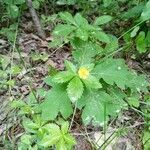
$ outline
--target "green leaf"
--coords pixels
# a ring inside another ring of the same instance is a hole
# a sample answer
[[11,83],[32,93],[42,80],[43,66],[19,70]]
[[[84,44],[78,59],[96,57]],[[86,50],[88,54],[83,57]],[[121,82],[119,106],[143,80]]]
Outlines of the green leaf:
[[63,36],[67,36],[76,29],[74,26],[70,25],[66,25],[60,24],[61,25],[57,25],[54,30],[53,33],[53,35],[63,37]]
[[121,13],[121,18],[124,19],[136,18],[139,17],[143,10],[145,4],[146,3],[142,2],[132,8],[130,9],[126,12],[122,14]]
[[118,45],[118,39],[114,36],[110,35],[109,37],[110,41],[111,42],[107,43],[103,52],[105,55],[108,54],[113,53],[111,52],[116,51],[119,46]]
[[69,83],[67,87],[67,92],[70,99],[73,103],[79,99],[80,98],[81,98],[83,91],[83,85],[81,81],[78,77],[74,77]]
[[45,83],[50,86],[55,86],[57,84],[53,82],[53,77],[51,76],[47,76],[44,80]]
[[136,46],[137,50],[141,53],[143,53],[147,51],[146,46],[147,46],[146,43],[145,36],[145,32],[141,31],[137,37],[135,41],[136,42]]
[[12,87],[15,85],[15,80],[9,80],[5,83],[8,85]]
[[97,65],[93,71],[94,71],[96,76],[99,78],[105,79],[104,80],[105,82],[111,85],[113,85],[114,83],[118,84],[116,85],[122,88],[125,88],[126,83],[128,83],[128,77],[130,74],[123,60],[119,59],[108,59],[103,62]]
[[25,134],[21,136],[21,143],[23,143],[27,145],[30,145],[31,143],[31,137],[32,139],[31,135]]
[[144,132],[143,139],[144,150],[149,150],[150,146],[150,131],[149,130],[145,130]]
[[40,2],[37,0],[35,0],[32,2],[33,8],[38,9],[40,8]]
[[130,106],[137,107],[138,109],[140,102],[139,104],[139,99],[138,98],[133,96],[134,97],[130,97],[128,98],[128,102]]
[[0,63],[3,71],[4,70],[5,70],[9,64],[10,62],[10,58],[6,56],[2,55],[0,55]]
[[88,40],[88,32],[85,30],[81,28],[78,28],[76,31],[76,37],[79,37],[81,40],[86,41]]
[[110,5],[112,2],[112,0],[103,0],[104,7],[106,7],[110,6]]
[[63,83],[67,82],[72,79],[75,75],[75,74],[69,71],[63,71],[58,73],[53,77],[53,81],[57,83]]
[[46,94],[45,101],[41,104],[40,108],[41,106],[42,115],[43,119],[48,120],[54,120],[58,114],[60,112],[64,118],[65,118],[69,117],[72,113],[73,109],[72,111],[72,106],[69,98],[68,97],[66,90],[63,89],[67,88],[63,85],[55,85],[49,92],[48,90],[47,96]]
[[67,122],[63,122],[61,126],[61,130],[64,135],[67,133],[68,133],[69,127],[69,123]]
[[65,143],[64,139],[61,139],[56,145],[56,149],[61,150],[67,150],[67,145]]
[[58,134],[52,136],[48,135],[45,135],[40,144],[41,146],[46,147],[52,146],[56,144],[59,140],[61,136],[60,134],[56,135]]
[[103,15],[105,16],[101,16],[97,18],[96,19],[94,23],[94,25],[101,25],[107,23],[112,20],[112,17],[108,15]]
[[14,19],[18,17],[19,13],[19,10],[17,6],[12,4],[13,5],[8,5],[7,7],[7,11],[10,18],[14,18]]
[[144,8],[144,9],[141,15],[141,20],[144,21],[149,20],[150,18],[150,0],[149,0]]
[[67,70],[71,72],[76,73],[77,69],[76,68],[73,64],[74,63],[69,62],[71,61],[65,60],[65,65]]
[[126,67],[125,63],[123,59],[113,59],[111,58],[104,61],[103,61],[94,68],[93,72],[94,72],[93,74],[99,78],[101,78],[107,83],[111,85],[114,85],[114,83],[119,87],[123,89],[125,89],[127,87],[131,88],[131,90],[136,91],[141,91],[146,92],[147,90],[148,82],[146,81],[144,76],[139,76],[135,73],[131,71],[129,71],[127,65]]
[[142,75],[138,75],[134,72],[130,75],[133,75],[128,78],[128,84],[127,82],[128,86],[129,87],[130,87],[133,92],[138,92],[136,91],[140,92],[140,91],[145,93],[148,92],[147,86],[148,87],[149,86],[149,82],[146,80],[146,76]]
[[4,0],[3,2],[6,4],[11,5],[9,4],[13,4],[13,0]]
[[22,71],[21,70],[20,66],[16,65],[14,66],[12,66],[11,69],[11,73],[14,75],[18,74]]
[[60,18],[68,23],[75,24],[75,22],[73,16],[68,12],[63,12],[59,13]]
[[48,45],[49,48],[53,48],[62,47],[62,46],[64,39],[60,38],[58,38],[54,37],[53,41],[49,42]]
[[26,117],[23,121],[23,127],[25,128],[26,132],[35,133],[36,133],[40,126],[39,125],[35,123],[31,120],[27,118]]
[[109,43],[110,43],[110,40],[108,35],[101,31],[96,31],[98,32],[94,31],[92,33],[93,37],[94,37],[98,40],[102,42]]
[[146,39],[145,39],[148,47],[150,47],[150,31],[148,31],[146,37]]
[[74,5],[76,2],[76,0],[57,0],[57,4],[60,5]]
[[84,67],[88,69],[88,71],[92,71],[94,68],[95,64],[93,63],[89,63],[91,64],[87,64],[80,66],[83,67]]
[[13,102],[12,100],[11,107],[14,108],[20,108],[27,105],[26,103],[21,100],[14,100]]
[[84,18],[80,15],[82,14],[77,13],[74,18],[75,21],[78,27],[83,27],[84,29],[84,25],[85,27],[88,23],[88,21]]
[[81,99],[78,100],[79,105],[77,106],[81,109],[83,106],[82,119],[85,125],[89,124],[92,120],[92,124],[94,125],[98,125],[103,126],[108,120],[109,116],[113,116],[117,115],[117,114],[123,107],[123,105],[117,102],[119,101],[115,99],[115,98],[106,93],[101,91],[93,92],[88,91],[88,92],[83,95]]
[[98,89],[103,87],[102,86],[100,82],[98,81],[100,80],[95,77],[91,75],[86,79],[82,81],[85,83],[86,87],[94,89]]
[[87,42],[84,41],[76,37],[74,37],[74,38],[70,40],[71,45],[73,48],[74,49],[79,49],[83,47]]
[[20,5],[25,3],[25,0],[14,0],[14,4],[19,5]]
[[96,54],[98,54],[98,52],[96,48],[95,49],[95,45],[89,42],[87,43],[88,42],[83,42],[78,49],[72,52],[73,57],[75,61],[75,62],[79,63],[80,66],[82,66],[86,64],[89,64],[93,61],[95,60],[93,59]]
[[59,135],[61,134],[60,127],[57,125],[53,123],[49,123],[51,124],[47,124],[46,128],[47,128],[49,132],[52,136],[56,134]]
[[136,36],[138,31],[139,31],[140,27],[138,26],[136,27],[135,27],[131,33],[130,37],[132,38]]
[[[125,91],[123,91],[117,87],[110,87],[109,90],[109,92],[108,92],[110,96],[114,99],[112,102],[113,103],[112,108],[113,109],[115,110],[116,108],[116,113],[112,114],[111,115],[111,116],[115,116],[116,115],[120,112],[122,108],[127,108],[128,105],[127,104],[124,100],[127,96],[124,92]],[[111,108],[110,109],[111,111]]]
[[69,134],[66,134],[64,137],[64,139],[68,146],[69,145],[75,145],[76,143],[75,138]]
[[59,127],[60,126],[58,126],[54,124],[50,124],[46,126],[48,127],[46,127],[49,131],[49,135],[44,136],[44,137],[41,143],[39,144],[42,146],[47,147],[52,146],[56,146],[57,149],[62,148],[64,149],[62,150],[64,150],[68,148],[75,144],[75,141],[73,137],[68,133],[66,132],[68,132],[68,128],[69,126],[68,122],[65,122],[61,127],[61,131]]

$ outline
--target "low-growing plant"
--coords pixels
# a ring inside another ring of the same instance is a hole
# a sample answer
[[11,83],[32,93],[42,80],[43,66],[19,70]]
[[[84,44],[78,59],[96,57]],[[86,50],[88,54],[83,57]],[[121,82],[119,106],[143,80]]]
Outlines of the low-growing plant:
[[8,18],[12,19],[16,19],[19,15],[19,6],[20,6],[25,3],[25,0],[2,0],[4,1],[0,1],[1,5],[2,3],[4,8],[5,6],[6,10],[5,13],[4,16],[5,14]]
[[50,16],[41,15],[41,22],[43,27],[47,27],[50,23],[52,27],[53,24],[55,27],[56,23],[55,23],[57,20],[58,15],[56,14],[54,14]]
[[150,36],[149,26],[149,22],[150,16],[149,18],[150,13],[149,9],[150,5],[150,1],[147,2],[140,2],[142,3],[138,5],[133,8],[123,15],[122,17],[125,19],[125,18],[130,19],[135,17],[133,12],[135,12],[137,19],[137,20],[133,22],[137,24],[133,27],[135,28],[131,28],[132,30],[126,34],[124,35],[124,39],[127,44],[128,42],[129,50],[135,43],[136,49],[139,53],[146,53],[144,52],[148,51],[150,44],[149,38]]
[[8,27],[5,27],[1,28],[0,32],[0,36],[1,35],[8,39],[9,42],[13,43],[16,35],[16,28],[17,24],[12,24]]
[[[1,18],[8,18],[12,20],[16,19],[16,17],[17,19],[21,11],[19,10],[22,9],[27,9],[26,2],[25,0],[3,0],[1,1],[0,2],[0,3],[4,9],[4,12],[3,10]],[[45,0],[33,0],[32,3],[32,4],[35,9],[39,9],[42,4],[43,4]]]
[[[76,48],[79,47],[80,42],[79,40],[85,41],[89,41],[95,45],[96,45],[96,43],[104,42],[105,43],[110,43],[110,39],[108,35],[104,32],[102,30],[99,26],[108,22],[112,19],[112,17],[107,15],[103,16],[97,18],[93,24],[89,24],[87,20],[80,15],[82,14],[77,13],[74,17],[69,13],[67,12],[63,12],[65,13],[59,13],[60,18],[66,23],[64,24],[58,24],[55,28],[52,34],[54,37],[54,41],[50,43],[50,46],[53,47],[60,46],[61,44],[70,42],[74,47],[77,46]],[[97,46],[100,50],[103,48]],[[78,43],[78,45],[75,45],[75,43]]]
[[[103,116],[107,115],[107,122],[110,115],[111,116],[115,116],[123,108],[127,108],[128,101],[130,97],[139,97],[139,92],[147,92],[147,88],[146,88],[149,84],[143,75],[138,75],[132,70],[127,67],[122,59],[118,59],[111,57],[107,57],[111,52],[117,50],[118,45],[117,43],[117,39],[111,35],[105,34],[99,26],[100,25],[107,22],[111,20],[111,16],[102,16],[97,18],[91,26],[88,21],[79,14],[76,14],[74,19],[70,13],[65,12],[59,14],[63,21],[64,19],[67,24],[59,24],[54,30],[53,34],[56,39],[64,41],[70,43],[74,49],[72,53],[73,59],[74,64],[65,60],[66,71],[61,72],[52,77],[46,80],[51,80],[52,86],[53,87],[50,91],[46,99],[42,105],[43,109],[42,110],[43,117],[47,117],[43,114],[47,114],[49,109],[45,109],[48,104],[51,109],[56,108],[54,114],[49,114],[53,120],[60,111],[63,117],[71,116],[72,110],[71,112],[72,107],[69,101],[71,101],[75,106],[82,110],[82,118],[84,123],[87,124],[91,121],[95,124],[99,125],[104,123],[106,118]],[[51,105],[55,98],[59,100],[58,104]],[[66,109],[60,104],[62,100],[66,102]],[[96,57],[101,58],[97,61],[95,61]],[[64,110],[69,110],[66,112],[62,110]]]
[[[70,127],[68,123],[56,124],[58,123],[51,123],[57,120],[58,116],[66,120],[73,114],[73,118],[77,109],[80,110],[82,119],[84,125],[92,124],[96,126],[103,126],[108,123],[110,119],[116,117],[121,110],[131,107],[139,107],[139,101],[144,93],[148,92],[149,83],[144,75],[139,75],[128,67],[123,59],[114,57],[113,54],[118,50],[118,41],[115,36],[106,34],[100,27],[100,25],[111,21],[112,17],[107,15],[99,17],[95,20],[93,24],[89,24],[87,20],[78,13],[73,17],[69,12],[59,13],[59,15],[64,23],[58,24],[55,28],[53,32],[54,39],[50,45],[55,47],[57,46],[61,46],[66,43],[70,44],[72,51],[72,61],[65,60],[65,69],[50,76],[48,76],[44,79],[45,83],[52,88],[49,90],[44,89],[31,93],[25,102],[15,101],[13,103],[13,107],[19,108],[19,113],[22,117],[22,123],[25,133],[21,138],[20,144],[17,146],[20,148],[33,149],[40,149],[44,148],[47,149],[55,147],[57,149],[72,149],[72,147],[76,142],[69,132]],[[41,57],[37,58],[41,60]]]
[[150,108],[149,110],[150,106],[150,95],[148,94],[144,96],[144,102],[143,100],[141,108],[145,123],[144,126],[143,135],[142,139],[144,150],[148,150],[150,146]]
[[[109,122],[113,118],[117,117],[119,112],[125,109],[132,107],[138,108],[140,105],[139,101],[145,93],[148,93],[149,82],[147,80],[146,76],[138,74],[127,66],[124,60],[113,55],[119,50],[118,40],[114,35],[106,34],[102,28],[102,25],[106,24],[114,18],[109,15],[104,15],[96,18],[94,22],[90,23],[78,12],[74,17],[68,12],[62,12],[58,14],[61,20],[52,33],[53,41],[49,43],[49,47],[61,47],[67,43],[71,48],[72,61],[64,60],[65,67],[64,71],[59,71],[50,76],[47,76],[43,81],[52,89],[48,90],[44,89],[37,91],[32,91],[25,101],[19,100],[13,102],[12,106],[19,109],[18,115],[22,116],[22,126],[25,131],[20,140],[18,147],[20,150],[25,149],[50,149],[50,148],[67,150],[71,149],[76,143],[70,132],[72,122],[69,128],[69,122],[57,123],[58,117],[60,117],[64,120],[68,119],[71,115],[75,115],[77,108],[81,113],[82,121],[84,125],[91,124],[97,126],[103,126]],[[135,27],[130,33],[130,38],[135,38],[137,50],[140,52],[145,52],[145,42],[149,41],[149,32],[140,31],[138,34],[139,28]],[[46,55],[42,55],[37,53],[32,56],[33,61],[37,61],[39,60],[46,61],[49,57]],[[111,5],[112,1],[103,1],[104,7],[108,7]],[[49,22],[52,18],[47,18],[43,16],[43,22]],[[2,29],[1,34],[5,34],[8,30]],[[145,142],[145,134],[147,135],[146,131],[142,140]],[[145,9],[142,16],[145,18]],[[9,34],[7,36],[12,40]],[[144,50],[142,49],[144,44]],[[145,21],[149,18],[143,20]]]
[[12,102],[11,107],[19,109],[18,115],[22,118],[22,127],[23,127],[25,131],[23,135],[22,135],[19,143],[17,147],[18,147],[19,150],[25,149],[23,150],[34,149],[36,150],[41,149],[48,149],[51,147],[58,149],[71,150],[72,148],[76,143],[75,139],[74,138],[69,132],[69,123],[64,121],[58,121],[58,123],[53,123],[43,119],[43,117],[41,117],[39,104],[37,100],[40,98],[44,98],[46,93],[47,92],[42,90],[44,89],[39,89],[36,94],[32,92],[29,95],[26,99],[26,102],[25,102],[21,100],[16,100]]
[[47,149],[50,147],[54,147],[59,150],[60,149],[62,149],[71,150],[72,146],[76,144],[75,140],[71,135],[68,130],[69,130],[69,123],[67,122],[63,122],[60,126],[54,123],[47,123],[41,120],[41,117],[37,116],[32,119],[34,120],[27,119],[27,118],[23,120],[23,126],[25,130],[25,134],[23,136],[22,134],[21,140],[18,146],[18,149],[22,150],[23,149],[27,150],[30,149],[44,149],[42,148]]
[[[0,90],[4,89],[6,90],[8,86],[13,87],[15,84],[15,80],[13,78],[14,76],[20,73],[22,69],[20,68],[22,67],[14,63],[10,68],[10,66],[11,58],[4,55],[0,55]],[[11,75],[11,79],[10,77]]]

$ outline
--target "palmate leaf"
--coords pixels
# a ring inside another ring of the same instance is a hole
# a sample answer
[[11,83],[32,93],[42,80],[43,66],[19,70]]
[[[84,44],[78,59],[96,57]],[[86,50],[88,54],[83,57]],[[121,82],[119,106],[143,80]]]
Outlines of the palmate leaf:
[[128,87],[135,91],[136,89],[140,89],[142,91],[144,90],[145,92],[147,85],[148,87],[148,82],[146,81],[144,77],[140,76],[136,76],[138,75],[134,73],[133,72],[128,70],[128,68],[125,64],[125,62],[121,59],[114,59],[110,58],[102,62],[95,67],[93,71],[94,71],[95,76],[99,77],[97,78],[102,78],[105,82],[111,85],[114,85],[114,83],[119,87],[123,89],[126,89],[124,88]]
[[56,85],[49,91],[48,92],[44,102],[41,104],[41,108],[42,114],[43,119],[48,120],[54,120],[57,116],[59,112],[61,113],[64,118],[65,118],[69,117],[72,113],[73,112],[71,102],[69,98],[68,97],[66,90],[63,90],[67,87],[63,85]]
[[111,85],[114,85],[112,84],[116,83],[118,87],[123,88],[125,88],[125,86],[128,81],[128,76],[130,76],[130,72],[127,70],[127,66],[125,64],[123,60],[119,59],[108,59],[104,61],[96,66],[93,71],[98,78],[102,78],[105,82]]
[[83,93],[83,86],[82,81],[78,78],[80,77],[74,77],[69,83],[67,87],[67,92],[70,99],[73,103],[76,101],[80,98],[81,98],[81,97]]
[[115,116],[124,106],[125,108],[125,102],[123,101],[121,96],[116,93],[114,93],[118,96],[114,97],[102,91],[89,92],[89,91],[83,95],[81,99],[78,100],[78,107],[79,109],[83,108],[82,117],[83,122],[87,125],[88,124],[92,121],[92,124],[95,125],[99,125],[103,126],[106,121],[107,123],[109,116]]

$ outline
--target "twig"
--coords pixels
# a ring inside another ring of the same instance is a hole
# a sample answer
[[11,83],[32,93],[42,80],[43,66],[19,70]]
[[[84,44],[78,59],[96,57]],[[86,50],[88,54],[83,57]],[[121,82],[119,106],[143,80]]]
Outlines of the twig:
[[34,23],[39,36],[43,39],[47,38],[46,37],[45,33],[42,29],[38,16],[34,8],[33,9],[32,0],[26,0],[27,5],[29,9],[31,15]]

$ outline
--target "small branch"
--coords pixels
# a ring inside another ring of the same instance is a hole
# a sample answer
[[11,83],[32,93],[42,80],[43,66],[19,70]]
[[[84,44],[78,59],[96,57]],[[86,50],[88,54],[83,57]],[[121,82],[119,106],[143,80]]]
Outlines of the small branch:
[[32,0],[26,0],[27,5],[29,9],[31,15],[34,23],[39,36],[43,39],[47,38],[46,37],[45,33],[42,29],[39,19],[35,10],[33,7],[32,2]]

